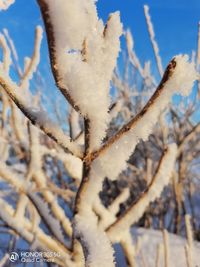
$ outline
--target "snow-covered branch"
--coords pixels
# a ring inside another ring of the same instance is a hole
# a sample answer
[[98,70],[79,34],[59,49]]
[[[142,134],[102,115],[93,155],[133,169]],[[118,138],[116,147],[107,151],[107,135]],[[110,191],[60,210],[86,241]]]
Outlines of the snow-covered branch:
[[2,70],[0,73],[0,84],[4,89],[8,95],[14,102],[17,106],[32,123],[33,124],[37,126],[46,134],[56,142],[63,148],[66,150],[68,150],[75,155],[81,158],[82,154],[80,147],[77,145],[72,141],[70,139],[62,130],[59,126],[52,122],[47,116],[44,110],[40,110],[39,108],[31,107],[29,103],[27,103],[27,101],[20,93],[20,89]]
[[87,156],[92,160],[96,160],[102,169],[104,175],[112,179],[116,179],[120,172],[126,168],[126,163],[139,141],[142,140],[146,141],[152,132],[154,127],[158,120],[160,113],[167,108],[174,94],[179,94],[185,96],[189,95],[197,76],[195,69],[194,64],[188,62],[188,57],[180,55],[174,58],[169,64],[157,89],[140,113],[124,126],[113,136],[98,150]]
[[38,65],[40,61],[40,49],[42,40],[42,36],[43,32],[41,27],[39,26],[37,26],[35,32],[35,42],[34,49],[32,57],[28,63],[27,69],[26,67],[23,77],[21,79],[19,87],[26,90],[29,86],[29,82],[32,78],[34,72],[36,72]]
[[159,54],[159,48],[155,39],[155,35],[152,22],[151,23],[151,18],[149,14],[149,7],[146,5],[144,5],[144,12],[149,33],[150,37],[150,38],[154,52],[159,73],[162,78],[164,72],[163,69],[160,55]]
[[[57,1],[43,0],[38,0],[42,13],[46,28],[53,73],[58,87],[74,108],[78,109],[83,116],[89,120],[90,134],[90,142],[89,147],[91,151],[99,147],[104,136],[109,120],[109,116],[108,112],[110,103],[109,94],[110,81],[112,77],[112,73],[115,66],[120,46],[119,38],[122,32],[122,28],[119,17],[119,13],[115,13],[111,14],[105,26],[98,18],[94,1],[84,1],[81,6],[77,0],[72,4],[62,0]],[[71,15],[75,12],[79,12],[82,16],[77,16]]]

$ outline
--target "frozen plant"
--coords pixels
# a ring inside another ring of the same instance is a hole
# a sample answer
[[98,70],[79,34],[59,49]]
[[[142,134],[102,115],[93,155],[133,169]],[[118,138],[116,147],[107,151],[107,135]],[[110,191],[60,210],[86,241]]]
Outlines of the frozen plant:
[[[127,161],[141,140],[146,141],[153,130],[154,125],[158,122],[160,114],[168,107],[174,94],[188,96],[197,77],[194,63],[190,62],[188,55],[177,55],[169,63],[155,92],[137,115],[132,117],[122,128],[107,139],[106,134],[109,130],[109,124],[115,113],[110,98],[110,85],[120,48],[120,37],[122,33],[122,26],[118,12],[111,14],[105,26],[98,16],[94,0],[76,0],[72,1],[60,0],[38,0],[39,5],[44,22],[52,71],[57,87],[71,106],[70,121],[70,136],[62,130],[62,126],[53,122],[47,112],[41,108],[39,98],[30,94],[30,81],[38,66],[40,57],[40,46],[42,38],[42,29],[39,25],[36,29],[34,50],[32,58],[26,58],[23,71],[16,63],[16,68],[20,79],[19,83],[14,82],[10,76],[11,54],[16,59],[16,52],[6,30],[1,36],[1,45],[4,51],[4,55],[0,70],[0,80],[3,110],[2,115],[2,139],[6,140],[7,144],[1,148],[3,152],[1,156],[0,175],[1,179],[11,186],[17,194],[16,205],[11,205],[3,196],[0,200],[0,217],[6,224],[36,249],[59,252],[62,256],[54,259],[57,264],[63,266],[83,266],[96,267],[105,266],[110,267],[115,265],[114,250],[112,244],[121,243],[130,265],[134,266],[134,259],[130,253],[133,246],[129,230],[132,225],[140,219],[148,205],[159,196],[172,177],[177,155],[177,147],[175,143],[167,144],[146,191],[121,217],[117,216],[119,205],[129,197],[129,189],[124,191],[107,209],[102,203],[99,197],[105,177],[115,181],[127,166]],[[15,170],[16,164],[6,164],[9,152],[8,139],[10,134],[3,125],[7,122],[8,110],[10,108],[15,141],[19,142],[20,147],[16,154],[18,158],[29,156],[25,171]],[[49,181],[50,171],[60,166],[50,162],[53,157],[61,161],[72,178],[77,180],[77,191],[71,188],[60,189],[54,180]],[[75,196],[75,203],[72,209],[73,219],[66,213],[67,202]],[[44,162],[48,157],[50,167],[45,173]],[[157,57],[159,64],[160,74],[163,73],[158,52],[156,48]],[[84,129],[79,129],[79,117],[84,121]],[[143,77],[149,78],[148,71],[141,70]],[[133,45],[129,36],[129,47],[131,52]],[[64,205],[60,205],[60,197],[65,200]],[[55,142],[50,143],[49,139],[43,137],[47,136]],[[45,226],[48,233],[43,230],[42,222]],[[155,40],[151,39],[155,48]]]

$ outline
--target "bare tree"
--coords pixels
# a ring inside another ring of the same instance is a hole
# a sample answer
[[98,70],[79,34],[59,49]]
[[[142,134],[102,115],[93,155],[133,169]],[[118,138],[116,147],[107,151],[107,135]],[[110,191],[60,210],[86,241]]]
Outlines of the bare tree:
[[[130,63],[136,68],[144,83],[144,90],[134,98],[138,104],[133,112],[132,92],[126,82],[131,82],[129,78],[124,82],[114,70],[120,48],[120,39],[122,28],[118,12],[111,14],[105,26],[99,19],[94,1],[76,1],[72,3],[64,0],[37,0],[43,18],[47,39],[52,72],[58,89],[70,106],[68,133],[62,129],[62,125],[56,124],[42,106],[39,95],[33,95],[30,90],[30,81],[35,73],[40,60],[40,47],[42,39],[42,27],[36,27],[34,50],[31,58],[25,58],[23,70],[19,67],[18,58],[12,41],[7,31],[0,35],[0,44],[3,50],[3,60],[0,70],[1,100],[1,153],[0,174],[3,190],[0,200],[0,217],[3,223],[2,227],[14,238],[10,244],[19,237],[30,243],[30,249],[44,252],[45,258],[61,266],[88,266],[92,267],[105,266],[115,266],[113,244],[120,243],[129,266],[136,266],[136,250],[133,243],[130,229],[143,215],[147,207],[159,197],[164,188],[173,178],[178,208],[183,201],[182,194],[178,189],[184,178],[187,162],[182,158],[191,156],[185,147],[191,143],[199,130],[199,125],[194,125],[189,121],[194,111],[193,106],[185,113],[188,119],[187,124],[177,132],[173,131],[174,137],[170,138],[171,128],[167,127],[163,113],[170,109],[174,129],[180,123],[179,116],[171,101],[173,94],[188,96],[193,86],[194,81],[198,78],[194,62],[190,62],[187,55],[176,55],[169,63],[164,72],[147,7],[144,9],[161,80],[157,86],[147,63],[143,68],[133,49],[131,34],[127,32],[127,43]],[[119,177],[123,179],[125,169],[128,177],[135,172],[140,179],[146,178],[146,186],[134,201],[130,197],[130,187],[126,187],[107,203],[102,200],[102,186],[106,178],[115,183]],[[133,152],[146,151],[138,146],[145,144],[151,134],[159,148],[159,154],[152,150],[152,159],[146,153],[145,162],[145,171],[141,174],[139,166],[134,163]],[[188,242],[186,253],[189,265],[192,260],[192,241],[189,221],[187,218]],[[169,266],[168,234],[164,229],[165,267]],[[109,92],[111,79],[118,90],[118,97],[112,104]],[[18,74],[19,82],[14,82],[9,74],[12,62]],[[126,202],[131,199],[124,212],[119,215],[121,204]],[[153,135],[157,122],[160,126],[158,133]],[[151,97],[143,97],[144,92],[152,93]],[[124,126],[116,121],[120,115]],[[181,212],[179,208],[176,217],[178,222]],[[2,261],[7,261],[7,253]],[[156,163],[152,164],[154,158]],[[149,100],[144,104],[145,99]],[[139,102],[137,97],[141,97]]]

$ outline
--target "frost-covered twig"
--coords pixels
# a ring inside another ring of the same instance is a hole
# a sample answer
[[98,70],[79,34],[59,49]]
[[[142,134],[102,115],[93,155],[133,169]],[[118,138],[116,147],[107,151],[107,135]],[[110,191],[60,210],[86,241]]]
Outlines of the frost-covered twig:
[[19,194],[19,198],[18,200],[15,214],[15,218],[19,220],[23,220],[25,215],[26,209],[28,203],[28,199],[27,197],[24,193],[20,193],[22,194]]
[[183,149],[185,145],[186,144],[196,136],[196,133],[197,135],[200,131],[200,123],[199,123],[197,124],[196,124],[188,134],[187,133],[185,137],[184,135],[184,137],[181,141],[178,148],[178,155],[176,156],[180,155],[183,150]]
[[5,180],[8,183],[12,185],[13,187],[14,185],[15,190],[19,191],[24,192],[26,191],[26,187],[24,183],[23,179],[16,179],[17,174],[11,170],[9,168],[5,163],[1,162],[0,167],[0,175],[4,181]]
[[120,204],[124,202],[129,198],[130,192],[129,188],[125,188],[112,203],[108,208],[109,212],[110,212],[115,215],[116,215],[119,210]]
[[155,267],[160,267],[161,255],[162,250],[163,252],[163,244],[160,244],[160,242],[157,246],[156,252],[156,256]]
[[13,82],[10,79],[5,73],[1,71],[0,76],[0,83],[1,85],[9,96],[14,102],[17,106],[32,123],[32,124],[36,125],[43,131],[51,138],[55,141],[62,147],[66,150],[68,150],[77,156],[81,158],[82,154],[80,147],[70,140],[70,138],[61,130],[59,126],[58,126],[49,119],[43,110],[37,109],[34,108],[36,107],[31,107],[27,102],[20,94],[20,88]]
[[79,120],[79,116],[78,112],[76,112],[72,107],[69,115],[69,122],[70,132],[70,136],[74,141],[80,133],[81,131]]
[[144,5],[144,12],[146,20],[149,33],[150,38],[153,48],[155,56],[158,69],[159,73],[162,78],[163,74],[163,69],[160,55],[159,54],[159,49],[157,43],[155,39],[155,35],[152,22],[151,23],[151,18],[149,14],[149,7],[146,5]]
[[164,229],[163,232],[163,236],[164,252],[164,265],[165,267],[169,267],[171,266],[170,261],[170,250],[169,241],[169,237],[168,233],[166,229]]
[[192,267],[194,266],[193,259],[194,248],[193,239],[193,233],[191,223],[191,219],[190,215],[186,214],[188,215],[185,215],[186,235],[187,233],[187,244],[185,245],[186,259],[187,263],[187,267]]
[[138,57],[137,56],[134,50],[134,42],[133,37],[130,31],[128,30],[126,34],[126,40],[127,46],[129,57],[129,59],[131,63],[138,71],[141,76],[148,85],[148,81],[150,81],[150,85],[151,84],[155,86],[156,84],[154,77],[153,78],[151,74],[150,76],[150,73],[145,71],[145,67],[143,68]]
[[123,249],[126,259],[127,263],[129,267],[136,267],[135,252],[135,246],[133,244],[132,237],[130,232],[126,232],[128,233],[124,233],[124,236],[122,240],[121,241],[121,245]]
[[4,267],[6,263],[9,258],[9,254],[7,252],[0,261],[0,267]]
[[[2,47],[3,51],[3,65],[2,67],[7,74],[9,74],[11,64],[12,64],[10,49],[9,48],[5,38],[3,34],[0,33],[0,46]],[[2,130],[4,127],[6,122],[7,112],[9,105],[8,97],[5,92],[2,92]]]
[[4,201],[5,200],[0,199],[0,218],[12,229],[22,237],[28,242],[31,243],[29,244],[34,243],[36,248],[40,249],[43,251],[52,251],[57,252],[61,254],[60,257],[56,258],[55,259],[56,262],[62,266],[66,266],[65,263],[68,266],[77,266],[70,260],[70,256],[67,250],[56,242],[54,239],[47,235],[40,229],[39,228],[35,231],[34,235],[31,230],[32,228],[31,222],[27,219],[23,222],[19,222],[13,215],[14,215],[14,211],[12,207]]
[[[6,165],[2,166],[3,164],[0,167],[0,176],[4,179],[8,181],[14,188],[17,191],[25,195],[23,196],[23,202],[18,204],[19,206],[16,211],[15,214],[16,219],[20,220],[22,222],[24,218],[23,214],[26,203],[24,201],[26,201],[26,197],[27,197],[32,200],[33,203],[35,204],[37,209],[41,208],[41,214],[43,215],[42,211],[46,210],[48,214],[47,207],[46,205],[42,210],[42,206],[43,202],[39,204],[38,204],[36,196],[34,196],[29,188],[30,187],[30,183],[26,183],[22,180],[16,179],[16,175],[11,172]],[[56,218],[58,218],[58,222],[61,224],[68,235],[71,235],[72,232],[70,223],[64,212],[60,206],[58,205],[56,200],[51,192],[47,191],[43,192],[42,192],[47,203],[50,204],[51,209]],[[52,218],[49,214],[48,216],[48,220],[47,221],[47,217],[46,212],[43,217],[47,223],[49,219],[49,222],[53,221],[53,216]],[[39,178],[36,173],[35,176],[36,182],[40,185],[44,183],[40,182],[41,176]],[[54,223],[54,227],[53,231],[60,227],[58,224]],[[52,224],[50,226],[52,229]]]
[[[26,179],[27,178],[28,179],[32,178],[33,181],[35,181],[39,191],[40,189],[46,203],[43,205],[49,205],[50,209],[55,217],[58,221],[58,227],[62,226],[66,234],[70,236],[72,235],[72,231],[71,224],[64,211],[63,208],[58,205],[58,202],[55,196],[48,190],[47,185],[47,180],[44,173],[43,168],[42,158],[43,154],[42,153],[42,149],[40,149],[39,136],[39,130],[35,127],[29,124],[30,143],[31,159],[29,164],[29,168]],[[29,192],[29,195],[35,205],[36,203],[36,208],[39,209],[40,204],[37,204],[40,200],[41,199],[38,200],[37,196],[33,195],[32,196]],[[42,213],[45,221],[47,221],[47,218],[53,221],[53,217],[50,216],[48,212],[48,216],[42,212],[47,208],[43,207],[44,208],[40,210],[41,215]],[[54,228],[55,226],[57,224],[54,224]]]
[[124,203],[128,198],[130,194],[130,192],[128,188],[127,188],[123,190],[111,204],[107,209],[102,203],[98,195],[93,206],[94,209],[96,213],[99,218],[99,226],[104,229],[105,229],[114,223],[117,219],[116,215],[119,210],[120,206],[120,204]]
[[39,26],[37,26],[35,32],[35,38],[34,49],[32,57],[24,73],[22,78],[21,79],[20,84],[20,88],[24,89],[29,87],[29,80],[31,80],[34,72],[35,72],[40,61],[40,49],[42,38],[42,34],[43,32],[41,27]]
[[197,68],[199,71],[200,63],[200,23],[199,21],[198,28],[198,36],[197,51]]
[[[50,214],[50,211],[47,203],[44,202],[42,198],[37,195],[36,194],[29,191],[28,194],[28,195],[38,212],[44,223],[48,229],[51,235],[64,246],[66,246],[62,232],[60,222]],[[65,218],[65,216],[62,217]]]
[[133,37],[129,29],[126,34],[126,39],[127,47],[129,55],[129,57],[135,68],[137,68],[140,74],[143,78],[145,78],[144,73],[144,71],[140,62],[139,59],[135,53],[133,49],[134,47],[134,42]]
[[2,47],[3,51],[3,68],[6,73],[9,74],[9,70],[12,62],[11,57],[10,49],[9,48],[5,38],[3,34],[0,33],[0,46]]
[[13,40],[11,38],[7,29],[3,29],[3,32],[10,47],[11,52],[14,60],[14,65],[17,71],[19,77],[21,78],[23,74],[22,75],[22,71],[19,65],[18,56]]
[[[88,155],[89,159],[92,161],[97,160],[102,168],[104,175],[112,179],[116,179],[120,172],[126,168],[126,162],[135,148],[135,147],[140,140],[148,140],[149,134],[153,131],[153,127],[156,123],[160,114],[168,105],[173,95],[177,93],[186,96],[189,94],[194,82],[197,77],[195,69],[193,64],[188,62],[188,57],[180,55],[175,57],[169,64],[157,89],[140,113],[124,126],[113,136],[98,150]],[[115,157],[112,156],[114,153]]]
[[82,172],[82,166],[83,164],[81,159],[72,155],[68,153],[66,153],[62,150],[58,148],[56,148],[50,149],[45,146],[41,146],[41,153],[44,155],[48,155],[54,158],[56,158],[62,162],[63,162],[65,168],[67,172],[70,176],[71,177],[78,180],[81,180]]

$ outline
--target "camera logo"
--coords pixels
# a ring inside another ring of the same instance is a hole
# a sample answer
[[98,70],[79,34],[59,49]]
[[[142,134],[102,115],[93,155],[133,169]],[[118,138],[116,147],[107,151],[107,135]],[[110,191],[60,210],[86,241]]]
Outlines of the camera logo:
[[19,258],[19,257],[18,253],[14,252],[11,252],[10,257],[9,255],[9,260],[12,262],[16,262]]

